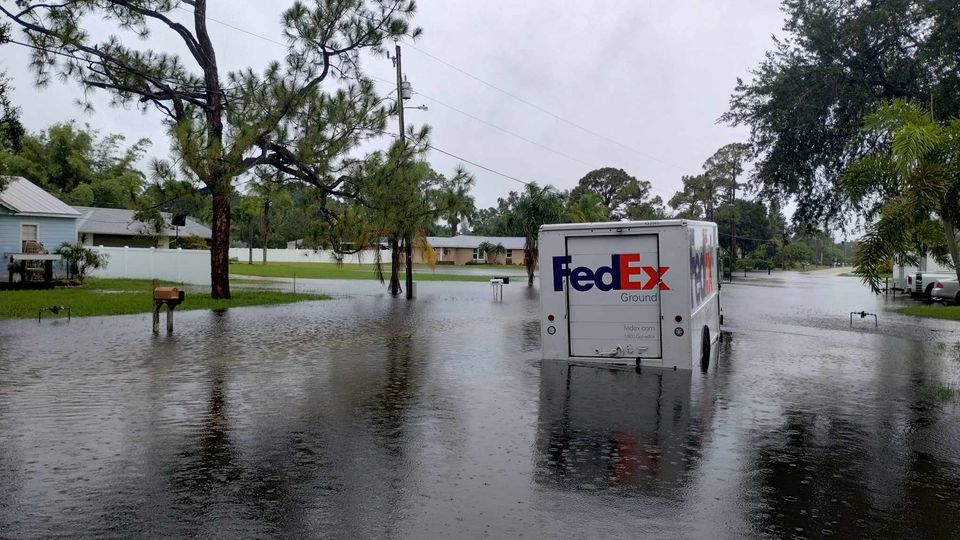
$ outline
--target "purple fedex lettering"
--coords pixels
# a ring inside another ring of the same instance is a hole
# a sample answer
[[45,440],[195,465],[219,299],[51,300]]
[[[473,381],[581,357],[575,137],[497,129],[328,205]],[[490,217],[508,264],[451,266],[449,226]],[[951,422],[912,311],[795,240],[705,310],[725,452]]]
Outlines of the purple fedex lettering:
[[594,273],[592,270],[586,267],[578,267],[570,272],[570,281],[573,288],[578,291],[583,292],[589,291],[593,287],[595,278]]
[[[619,290],[622,285],[621,279],[620,254],[613,254],[611,257],[611,266],[602,266],[598,268],[594,274],[594,281],[598,290],[603,291]],[[610,280],[609,284],[604,282],[603,275],[610,275]]]
[[553,259],[553,271],[554,291],[562,291],[564,278],[568,275],[569,271],[566,266],[571,260],[571,256],[555,256]]

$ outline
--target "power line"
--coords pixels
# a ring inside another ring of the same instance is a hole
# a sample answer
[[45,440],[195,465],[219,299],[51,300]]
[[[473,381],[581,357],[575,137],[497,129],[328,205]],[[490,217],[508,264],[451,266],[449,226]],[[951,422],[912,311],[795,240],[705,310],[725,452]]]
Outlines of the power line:
[[[532,183],[518,178],[483,165],[448,151],[439,148],[427,142],[426,147],[453,158],[457,159],[486,171],[525,185],[529,185]],[[395,138],[399,138],[399,135],[391,132],[385,132],[384,134]]]
[[[684,170],[683,168],[639,151],[606,136],[595,132],[551,112],[484,80],[409,43],[405,43],[410,47],[427,56],[480,82],[559,120],[571,125],[583,131],[606,140],[665,165]],[[436,103],[517,138],[551,152],[589,167],[593,165],[551,148],[512,132],[429,96],[418,92],[418,94]],[[431,144],[426,144],[429,148],[489,172],[525,185],[530,183],[439,148]],[[205,19],[223,26],[259,39],[281,46],[286,48],[287,44],[206,15]],[[392,84],[392,82],[372,75],[373,79]],[[178,9],[189,13],[193,12],[179,5]],[[240,183],[245,184],[250,181]]]
[[555,119],[578,129],[582,131],[628,150],[646,158],[691,174],[697,174],[687,168],[665,161],[651,154],[641,151],[621,142],[560,116],[555,113],[517,95],[508,91],[473,74],[414,45],[408,41],[404,41],[407,46],[434,60],[503,94]]
[[[209,16],[205,14],[205,19],[223,26],[260,39],[272,43],[285,47],[289,44],[281,42],[260,34],[236,26]],[[195,13],[193,11],[178,5],[177,8],[192,15]]]
[[[481,78],[416,46],[405,39],[405,45],[438,62],[538,111],[591,135],[621,147],[641,156],[667,166],[692,174],[696,173],[684,167],[668,162],[648,153],[639,150],[558,115],[542,107]],[[594,166],[565,154],[552,149],[509,131],[420,93],[424,97],[499,130],[551,152],[560,155],[589,167]],[[206,19],[210,21],[271,43],[286,47],[287,44],[211,17],[207,15]],[[392,82],[378,77],[371,77],[378,80],[392,84]],[[180,5],[178,8],[187,12],[193,13]]]
[[469,164],[484,170],[503,177],[525,185],[530,185],[531,183],[501,172],[495,170],[444,150],[427,143],[427,147],[431,149]]
[[[574,157],[567,153],[552,148],[483,119],[470,113],[425,94],[419,91],[415,91],[414,93],[435,103],[490,127],[498,130],[511,136],[547,151],[570,160],[578,163],[587,167],[594,167],[595,165]],[[396,84],[388,80],[373,76],[372,78],[379,81],[390,84]]]
[[416,94],[421,96],[453,111],[470,118],[483,124],[547,151],[588,167],[594,167],[594,165],[572,156],[568,154],[554,149],[506,129],[460,109],[417,91]]

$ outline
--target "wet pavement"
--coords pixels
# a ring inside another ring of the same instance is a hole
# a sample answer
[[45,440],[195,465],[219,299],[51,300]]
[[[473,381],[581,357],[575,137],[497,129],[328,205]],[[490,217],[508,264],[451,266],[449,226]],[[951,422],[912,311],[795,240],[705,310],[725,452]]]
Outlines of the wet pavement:
[[[298,281],[298,290],[321,290],[339,295],[334,300],[284,306],[179,313],[175,336],[152,337],[148,315],[49,321],[0,321],[0,537],[76,536],[515,537],[959,537],[960,532],[960,403],[943,396],[945,387],[960,387],[960,323],[909,318],[891,311],[908,301],[872,297],[853,277],[787,273],[724,285],[725,333],[718,362],[705,373],[600,369],[540,361],[538,292],[518,283],[504,287],[504,302],[495,302],[485,283],[420,283],[416,302],[390,299],[369,282]],[[867,318],[849,322],[849,311],[878,312],[879,329]]]

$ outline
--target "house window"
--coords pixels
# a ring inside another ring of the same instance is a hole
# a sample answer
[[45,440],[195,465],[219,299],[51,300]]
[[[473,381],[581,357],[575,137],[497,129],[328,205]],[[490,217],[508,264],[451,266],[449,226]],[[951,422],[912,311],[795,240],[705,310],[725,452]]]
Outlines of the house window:
[[483,255],[479,248],[475,248],[474,247],[472,256],[474,261],[479,261],[483,259]]
[[21,224],[21,251],[24,250],[27,242],[39,242],[39,234],[38,225],[34,224]]

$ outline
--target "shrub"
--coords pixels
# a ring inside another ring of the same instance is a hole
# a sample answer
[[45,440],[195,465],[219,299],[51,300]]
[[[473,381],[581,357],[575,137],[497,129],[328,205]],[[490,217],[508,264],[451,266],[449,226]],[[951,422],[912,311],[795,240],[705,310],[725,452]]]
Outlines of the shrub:
[[69,271],[69,279],[75,279],[82,283],[90,270],[98,269],[106,266],[108,260],[108,256],[104,254],[100,254],[93,250],[84,246],[80,242],[74,244],[65,241],[56,251],[64,260],[67,264]]
[[188,236],[180,238],[180,247],[187,249],[204,250],[209,249],[208,242],[198,235],[188,235]]

